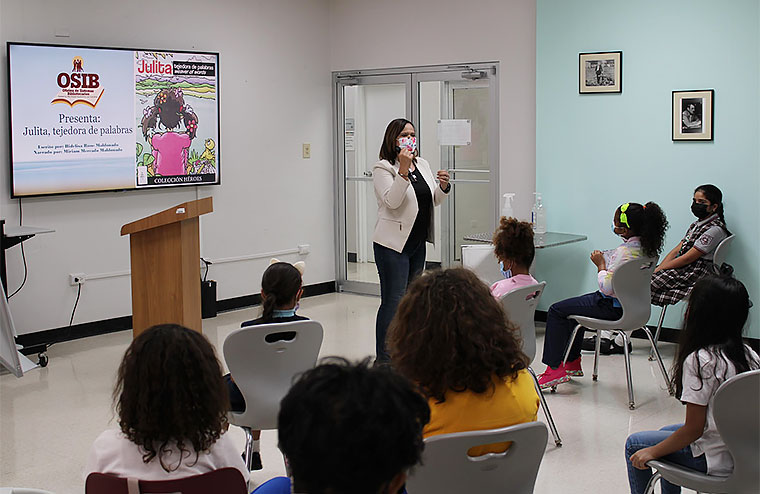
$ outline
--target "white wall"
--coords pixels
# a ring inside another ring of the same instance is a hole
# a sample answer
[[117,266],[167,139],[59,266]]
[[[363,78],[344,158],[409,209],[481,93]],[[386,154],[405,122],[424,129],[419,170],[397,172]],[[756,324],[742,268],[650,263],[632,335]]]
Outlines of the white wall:
[[[161,1],[71,0],[64,2],[37,0],[2,0],[0,7],[0,41],[20,41],[160,49],[220,51],[221,155],[222,185],[157,192],[104,193],[23,200],[24,224],[53,227],[57,233],[37,236],[25,244],[30,276],[25,287],[10,302],[19,334],[67,326],[77,290],[68,285],[68,273],[98,274],[125,271],[129,265],[128,239],[119,236],[120,225],[197,197],[214,196],[214,212],[202,218],[201,255],[213,260],[295,248],[299,244],[310,243],[312,253],[307,256],[306,285],[334,280],[333,185],[329,43],[329,11],[327,0],[228,0],[211,4],[198,0],[165,0]],[[75,324],[131,314],[129,277],[118,277],[88,281],[83,287]],[[219,299],[258,293],[260,277],[268,259],[214,264],[210,277],[219,281]],[[0,63],[0,157],[0,215],[13,225],[18,223],[18,203],[10,200],[7,168],[8,144],[6,62]],[[10,291],[19,285],[23,272],[19,247],[9,250],[8,269]],[[301,144],[305,141],[311,143],[311,160],[301,159]],[[56,31],[69,31],[69,38],[55,38]],[[298,256],[284,256],[294,262]]]
[[534,0],[474,0],[467,2],[452,0],[416,0],[412,2],[401,0],[330,0],[330,67],[332,71],[488,61],[500,61],[500,192],[517,192],[515,211],[518,216],[528,217],[535,188],[535,24],[536,6]]

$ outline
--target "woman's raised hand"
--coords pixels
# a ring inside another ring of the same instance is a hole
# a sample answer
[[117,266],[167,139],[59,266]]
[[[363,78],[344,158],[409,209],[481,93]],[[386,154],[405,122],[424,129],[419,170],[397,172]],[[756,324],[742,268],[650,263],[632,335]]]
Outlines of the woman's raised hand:
[[449,172],[446,170],[438,170],[437,173],[437,177],[439,181],[440,187],[445,192],[449,184],[450,179]]
[[414,157],[413,153],[407,148],[403,146],[398,154],[398,160],[400,165],[399,172],[400,174],[404,175],[408,174]]

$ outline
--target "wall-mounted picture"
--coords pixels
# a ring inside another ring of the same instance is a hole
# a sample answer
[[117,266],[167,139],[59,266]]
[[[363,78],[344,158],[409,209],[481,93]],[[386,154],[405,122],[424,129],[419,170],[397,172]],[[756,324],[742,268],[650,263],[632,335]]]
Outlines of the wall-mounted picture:
[[622,93],[622,51],[607,52],[579,53],[579,93],[583,94],[588,93]]
[[713,103],[714,89],[704,90],[672,91],[672,141],[713,141]]

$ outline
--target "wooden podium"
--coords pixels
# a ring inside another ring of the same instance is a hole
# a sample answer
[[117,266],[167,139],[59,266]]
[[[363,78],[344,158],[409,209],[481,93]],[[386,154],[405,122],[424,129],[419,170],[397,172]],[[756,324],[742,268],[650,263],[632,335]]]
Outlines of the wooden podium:
[[200,275],[199,216],[213,211],[212,197],[187,202],[122,226],[121,235],[130,234],[131,280],[133,319],[133,338],[146,329],[156,324],[169,323],[180,324],[198,332],[202,332],[201,311]]

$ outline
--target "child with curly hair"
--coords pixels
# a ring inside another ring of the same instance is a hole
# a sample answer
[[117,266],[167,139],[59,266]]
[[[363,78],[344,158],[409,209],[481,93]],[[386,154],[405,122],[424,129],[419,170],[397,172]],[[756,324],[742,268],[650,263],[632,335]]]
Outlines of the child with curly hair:
[[535,256],[534,236],[531,224],[511,217],[510,218],[502,217],[499,226],[494,233],[492,243],[494,247],[494,253],[499,261],[505,279],[498,281],[491,286],[491,293],[497,300],[507,293],[517,288],[535,284],[539,282],[528,272]]
[[[596,267],[599,290],[594,292],[560,301],[551,305],[547,313],[546,332],[544,342],[542,362],[547,365],[545,372],[539,376],[539,384],[542,389],[549,388],[570,381],[570,376],[583,377],[581,365],[581,347],[584,332],[581,327],[573,341],[569,341],[576,324],[574,320],[567,318],[571,315],[579,315],[608,320],[618,320],[622,314],[622,307],[616,297],[612,284],[612,277],[617,267],[629,260],[641,257],[657,257],[661,252],[668,223],[664,213],[656,203],[650,202],[644,205],[631,202],[619,206],[614,212],[612,230],[624,240],[616,249],[604,253],[598,250],[592,251],[590,258]],[[567,363],[563,363],[563,357],[569,344],[570,350]]]
[[[388,340],[393,368],[418,385],[430,406],[430,421],[422,431],[425,437],[448,433],[498,428],[536,420],[539,400],[532,378],[528,371],[528,357],[522,352],[518,332],[507,320],[501,306],[489,293],[488,287],[471,271],[463,268],[427,271],[410,285],[389,328]],[[473,447],[468,454],[475,456],[506,451],[507,443]]]
[[[185,103],[182,88],[162,89],[154,98],[154,105],[145,109],[143,118],[141,122],[144,137],[152,147],[155,160],[154,165],[155,174],[163,176],[172,176],[185,175],[188,161],[188,150],[197,132],[198,117],[189,105]],[[155,133],[155,129],[160,125],[166,128],[168,132],[160,133]],[[186,131],[179,132],[180,123],[184,123]]]
[[227,390],[222,378],[222,368],[209,341],[200,333],[175,324],[165,324],[151,327],[135,338],[127,350],[119,367],[113,396],[120,430],[106,430],[93,442],[85,468],[85,477],[91,473],[96,472],[148,480],[167,480],[195,475],[226,467],[237,468],[248,482],[249,474],[230,436],[224,433],[228,428],[227,413],[229,404]]

